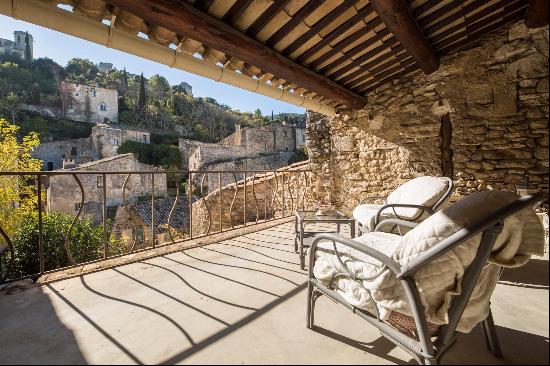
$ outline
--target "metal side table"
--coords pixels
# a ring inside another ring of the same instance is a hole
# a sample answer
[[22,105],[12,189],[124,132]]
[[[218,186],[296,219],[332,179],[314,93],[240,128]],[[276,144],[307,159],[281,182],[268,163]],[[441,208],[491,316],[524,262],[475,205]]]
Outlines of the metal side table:
[[334,214],[322,215],[316,215],[316,211],[295,211],[295,235],[294,248],[295,252],[299,253],[300,263],[301,270],[305,269],[305,257],[310,244],[306,244],[305,239],[311,238],[320,233],[333,232],[335,231],[315,231],[315,227],[310,230],[305,229],[307,225],[316,224],[336,224],[336,232],[339,233],[342,224],[350,226],[351,238],[355,238],[355,220],[338,211]]

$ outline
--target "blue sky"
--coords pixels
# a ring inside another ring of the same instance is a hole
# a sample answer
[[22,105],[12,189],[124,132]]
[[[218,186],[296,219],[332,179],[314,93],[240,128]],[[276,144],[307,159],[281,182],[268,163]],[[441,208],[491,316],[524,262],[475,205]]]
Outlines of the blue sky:
[[125,53],[26,22],[0,15],[0,38],[12,40],[14,30],[27,31],[34,36],[34,57],[48,57],[64,66],[69,59],[76,57],[89,59],[95,63],[104,62],[111,62],[118,70],[126,67],[127,71],[136,74],[143,72],[147,78],[157,73],[167,78],[172,85],[185,81],[193,86],[193,94],[197,97],[211,97],[222,103],[229,105],[234,109],[253,112],[258,107],[264,115],[271,115],[272,110],[275,114],[282,112],[294,112],[303,113],[304,109],[266,97],[192,74]]

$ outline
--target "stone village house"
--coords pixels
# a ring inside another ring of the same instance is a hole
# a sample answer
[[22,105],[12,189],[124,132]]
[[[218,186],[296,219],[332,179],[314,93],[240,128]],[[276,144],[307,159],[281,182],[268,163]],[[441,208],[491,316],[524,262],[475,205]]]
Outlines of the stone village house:
[[43,170],[49,170],[60,169],[69,166],[77,165],[105,158],[116,156],[118,147],[126,141],[134,141],[148,144],[150,141],[150,132],[134,129],[125,129],[104,124],[98,124],[92,128],[92,133],[89,137],[85,138],[74,139],[50,142],[42,142],[33,152],[33,156],[43,161]]
[[[102,221],[103,181],[102,175],[88,174],[77,174],[83,171],[102,171],[109,172],[132,171],[155,171],[162,172],[162,169],[138,162],[133,153],[127,153],[99,160],[64,169],[63,171],[74,172],[80,180],[84,191],[84,201],[81,216],[91,216],[96,224]],[[73,215],[77,213],[82,206],[82,193],[76,180],[70,175],[52,175],[46,183],[47,191],[47,212],[62,212]],[[152,188],[151,174],[132,174],[128,179],[125,193],[127,202],[136,202],[140,196],[150,200]],[[106,204],[108,209],[112,210],[123,203],[123,186],[127,174],[106,174]],[[155,197],[167,196],[166,174],[155,174]]]

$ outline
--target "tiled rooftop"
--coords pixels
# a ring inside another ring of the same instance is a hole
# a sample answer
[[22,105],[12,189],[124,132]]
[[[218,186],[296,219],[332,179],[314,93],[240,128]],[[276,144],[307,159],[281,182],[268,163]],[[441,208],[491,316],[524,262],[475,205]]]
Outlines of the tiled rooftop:
[[[190,249],[20,291],[15,287],[0,294],[0,312],[3,316],[0,337],[1,352],[0,363],[230,363],[305,363],[362,364],[415,363],[409,355],[380,336],[375,329],[343,307],[323,298],[318,301],[315,330],[307,330],[305,324],[306,302],[306,273],[299,269],[298,258],[293,251],[293,228],[291,222],[278,226],[197,248]],[[496,359],[487,351],[480,328],[462,337],[441,362],[451,364],[547,364],[549,359],[548,340],[548,259],[535,257],[529,264],[519,269],[506,271],[493,296],[493,312],[505,359]]]

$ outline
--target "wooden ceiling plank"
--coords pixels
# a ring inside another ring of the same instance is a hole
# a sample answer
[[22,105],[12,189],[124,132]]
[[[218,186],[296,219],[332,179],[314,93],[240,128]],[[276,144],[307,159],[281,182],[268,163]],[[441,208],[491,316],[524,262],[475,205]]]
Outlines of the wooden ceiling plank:
[[[406,61],[402,63],[398,61],[399,62],[394,62],[390,61],[383,64],[377,67],[370,72],[371,77],[375,80],[380,80],[393,75],[400,70],[404,70],[408,66],[414,63],[414,61],[411,56],[407,56]],[[362,82],[358,82],[349,88],[355,90],[360,90],[364,89],[364,88],[369,85],[365,85],[373,80],[368,80],[367,76],[364,75],[360,78]]]
[[402,60],[406,58],[411,57],[405,52],[401,52],[405,49],[400,45],[398,44],[389,52],[395,56],[395,58],[388,61],[388,54],[386,53],[361,66],[359,70],[353,72],[338,80],[339,84],[346,85],[354,83],[355,84],[359,83],[365,79],[365,75],[360,75],[363,71],[368,70],[371,75],[375,74],[389,62],[394,63],[398,63]]
[[281,53],[286,56],[290,55],[307,42],[314,36],[329,25],[341,15],[346,11],[353,6],[356,0],[346,0],[333,10],[331,11],[316,23],[306,32],[291,44],[284,49]]
[[[463,28],[465,29],[446,38],[441,42],[434,42],[435,50],[440,53],[442,49],[447,49],[449,46],[474,32],[497,20],[505,17],[520,11],[526,7],[526,4],[519,1],[502,8],[496,12],[494,12],[495,8],[486,8],[479,12],[465,18],[466,19],[465,23],[458,27],[459,29]],[[500,3],[504,3],[507,0],[504,0]]]
[[475,13],[470,16],[468,15],[484,4],[485,0],[479,0],[479,1],[472,3],[459,12],[466,20],[466,21],[449,28],[433,37],[430,37],[430,41],[435,48],[435,45],[461,29],[483,18],[504,8],[515,10],[518,5],[521,5],[521,0],[511,4],[509,0],[502,0]]
[[365,95],[383,85],[391,80],[399,78],[413,71],[418,69],[417,64],[413,63],[402,71],[396,74],[377,81],[376,83],[372,84],[365,88],[359,91]]
[[528,28],[536,28],[545,26],[549,24],[549,0],[529,0],[528,8],[526,14],[525,23]]
[[439,60],[424,36],[420,27],[416,22],[407,5],[403,0],[370,0],[370,3],[383,21],[389,29],[406,49],[409,54],[415,59],[417,63],[424,73],[429,74],[433,72],[439,68]]
[[175,3],[170,0],[144,0],[140,1],[126,0],[107,0],[111,4],[117,6],[151,23],[165,28],[180,35],[199,41],[205,45],[229,56],[236,57],[251,65],[282,78],[330,99],[338,101],[352,108],[360,108],[366,104],[365,98],[341,86],[337,83],[295,62],[219,20],[202,12],[186,2]]
[[458,8],[462,6],[462,2],[458,1],[453,1],[449,3],[419,20],[418,23],[423,30],[427,25],[441,17],[442,17],[448,14]]
[[335,29],[323,38],[323,40],[305,52],[297,58],[297,62],[304,63],[308,59],[319,51],[324,47],[337,38],[342,35],[349,29],[365,18],[373,12],[372,6],[368,5],[363,8],[355,15],[351,18]]
[[[382,52],[388,48],[397,41],[393,36],[380,45],[376,47],[354,60],[350,63],[328,75],[332,78],[336,78],[346,73],[356,67],[360,67],[362,63]],[[381,37],[376,39],[371,39],[372,44],[380,40]]]
[[[364,27],[358,30],[354,33],[350,35],[337,44],[331,49],[310,63],[310,67],[316,68],[340,52],[353,43],[366,35],[375,29],[378,25],[382,24],[381,19],[375,18]],[[338,64],[350,59],[358,53],[367,48],[378,39],[376,36],[363,43],[356,46],[346,52],[336,60],[331,63],[332,66],[322,68],[325,70],[329,70]],[[386,28],[377,33],[382,37],[390,33]],[[370,41],[374,39],[374,41]]]
[[311,14],[327,0],[311,0],[301,8],[297,13],[293,15],[291,19],[270,37],[265,43],[268,47],[272,48],[291,32],[304,19]]
[[250,5],[253,1],[254,0],[237,0],[236,2],[223,17],[222,20],[227,23],[233,25],[236,21],[244,12]]
[[246,34],[254,38],[260,32],[262,28],[272,20],[286,5],[290,0],[278,0],[273,2],[271,6],[266,10],[256,19],[252,25],[247,28]]

